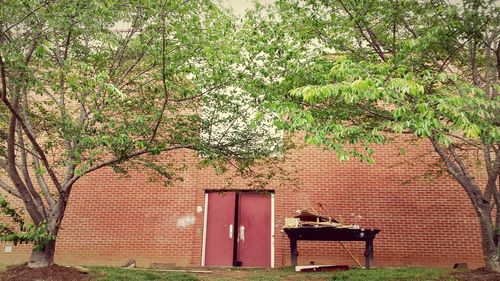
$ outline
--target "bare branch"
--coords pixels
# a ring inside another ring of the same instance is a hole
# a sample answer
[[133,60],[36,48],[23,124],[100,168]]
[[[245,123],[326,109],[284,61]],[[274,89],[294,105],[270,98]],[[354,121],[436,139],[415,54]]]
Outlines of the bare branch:
[[12,25],[8,27],[0,34],[0,38],[2,37],[8,32],[15,27],[20,24],[24,21],[29,17],[34,14],[39,10],[52,2],[52,0],[46,0],[46,2],[34,9],[27,14],[18,21]]
[[158,129],[161,124],[163,118],[164,112],[168,103],[169,97],[166,80],[166,37],[165,39],[166,33],[166,16],[167,15],[163,14],[162,19],[162,87],[164,94],[164,100],[161,109],[160,114],[153,130],[152,137],[151,135],[150,142],[153,142],[156,137]]
[[354,17],[342,0],[338,0],[344,10],[354,22],[359,30],[362,36],[371,46],[378,55],[383,61],[387,61],[383,52],[380,48],[380,44],[377,43],[376,37],[373,31],[369,28],[367,28],[367,29],[369,36],[370,37],[366,36],[362,26],[359,23]]
[[[8,169],[8,173],[11,180],[16,187],[19,193],[22,198],[24,203],[27,210],[36,225],[42,222],[44,218],[42,214],[36,207],[32,197],[25,184],[22,180],[19,174],[15,165],[16,161],[15,148],[14,144],[15,140],[17,117],[12,114],[9,126],[8,134],[7,139],[7,146]],[[18,105],[18,99],[14,99],[14,104],[10,106],[15,110]],[[6,93],[4,92],[1,99],[5,100]],[[4,70],[4,66],[3,63],[0,63],[2,70]],[[7,88],[6,84],[3,84],[3,88],[6,89]],[[4,71],[1,73],[5,73]]]
[[21,163],[20,164],[21,169],[26,187],[32,197],[36,207],[40,213],[42,213],[45,218],[46,216],[46,210],[40,195],[35,189],[29,173],[29,168],[27,160],[27,154],[25,149],[24,138],[20,126],[16,126],[16,129],[18,137],[19,146],[23,148],[20,152]]
[[[42,194],[50,209],[51,209],[55,206],[55,202],[50,191],[46,182],[42,174],[38,172],[40,169],[40,165],[39,161],[42,160],[39,155],[23,146],[22,150],[23,149],[32,156],[32,164],[35,170],[35,177],[39,187],[40,187]],[[22,113],[27,128],[32,136],[36,138],[36,135],[32,126],[29,113],[28,93],[26,89],[23,89],[22,93],[23,95],[21,100],[22,104]],[[32,148],[35,149],[33,144],[31,144]]]
[[[131,73],[134,68],[138,66],[145,56],[147,52],[147,49],[145,48],[130,67],[127,69],[121,77],[116,84],[120,90],[124,86],[120,86],[124,79]],[[148,46],[152,43],[153,39],[154,38],[150,38],[148,42],[145,44]]]
[[18,198],[22,199],[22,198],[19,192],[13,187],[9,185],[2,180],[0,178],[0,187],[10,194]]
[[444,60],[439,69],[438,72],[442,72],[444,68],[457,53],[471,40],[478,34],[482,31],[482,29],[486,24],[489,21],[485,21],[477,30],[470,35],[469,35],[467,39],[463,42],[449,54],[447,58]]
[[487,202],[483,197],[479,188],[465,176],[459,166],[451,160],[448,154],[443,147],[439,144],[437,140],[430,138],[430,140],[435,150],[439,155],[444,162],[448,172],[457,180],[468,195],[473,205],[477,211],[481,210]]
[[[56,203],[52,195],[44,178],[42,174],[36,172],[35,175],[38,184],[42,191],[42,194],[47,202],[50,208],[54,208],[53,207]],[[32,162],[35,169],[38,171],[40,170],[40,165],[38,159],[33,156],[32,158],[33,162]]]
[[[11,103],[7,97],[7,88],[6,79],[5,68],[1,54],[0,55],[0,73],[2,84],[2,89],[1,98],[4,103],[7,107],[13,116],[17,120],[34,148],[36,153],[38,154],[44,166],[52,180],[58,191],[62,191],[60,183],[55,173],[52,169],[49,163],[43,150],[38,143],[35,138],[31,133],[29,129],[23,119],[20,115],[17,109]],[[15,161],[11,162],[15,164]]]
[[144,69],[132,78],[130,79],[125,83],[119,87],[119,90],[122,90],[127,86],[140,77],[151,70],[158,65],[154,64]]
[[483,151],[485,163],[487,174],[487,181],[486,188],[484,193],[487,200],[491,200],[491,196],[494,196],[495,202],[500,201],[500,197],[497,186],[497,178],[499,178],[500,172],[500,152],[495,152],[496,156],[494,162],[492,161],[490,153],[489,145],[485,145]]
[[460,168],[461,172],[469,181],[475,185],[474,177],[471,176],[461,157],[461,156],[458,155],[455,148],[456,148],[455,144],[452,143],[448,148],[449,151],[452,157],[453,161],[457,163],[459,168]]
[[[105,167],[109,166],[128,160],[144,154],[150,153],[150,151],[146,149],[142,149],[124,156],[117,157],[100,163],[95,165],[91,167],[81,174],[75,175],[68,181],[64,183],[64,189],[67,190],[80,178],[84,175]],[[162,150],[162,152],[172,151],[179,149],[192,149],[192,146],[175,146]]]
[[411,33],[414,39],[417,39],[418,37],[417,33],[416,33],[406,20],[403,18],[402,20],[403,24],[406,29],[407,30]]
[[125,38],[119,44],[118,50],[116,51],[115,58],[109,70],[109,75],[110,77],[114,77],[116,71],[120,66],[121,65],[124,54],[125,51],[129,43],[131,38],[140,30],[140,27],[135,25],[137,18],[135,18],[131,28],[127,29],[127,34]]

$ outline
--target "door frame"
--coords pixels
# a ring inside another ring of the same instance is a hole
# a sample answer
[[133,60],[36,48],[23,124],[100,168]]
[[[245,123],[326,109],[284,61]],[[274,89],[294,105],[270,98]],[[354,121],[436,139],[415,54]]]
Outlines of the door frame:
[[[208,205],[208,193],[211,192],[255,192],[251,190],[225,190],[221,191],[217,190],[205,190],[204,199],[204,210],[203,231],[201,261],[201,267],[205,266],[206,252],[206,235],[207,227]],[[274,247],[275,243],[274,239],[275,235],[275,229],[274,231],[275,221],[275,192],[271,190],[269,191],[271,198],[271,232],[270,230],[271,236],[271,247],[270,251],[271,257],[271,268],[275,268],[275,251]]]
[[207,223],[208,207],[208,192],[205,191],[204,198],[204,212],[203,231],[202,249],[201,266],[205,266],[205,262],[206,254],[205,256],[206,246]]

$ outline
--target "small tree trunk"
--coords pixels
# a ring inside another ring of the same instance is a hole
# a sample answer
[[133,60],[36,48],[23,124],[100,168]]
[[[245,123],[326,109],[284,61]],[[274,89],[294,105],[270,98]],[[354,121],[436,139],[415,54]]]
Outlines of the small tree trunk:
[[48,242],[43,249],[33,249],[31,255],[28,265],[29,268],[38,268],[53,265],[54,263],[54,258],[56,241],[54,240]]

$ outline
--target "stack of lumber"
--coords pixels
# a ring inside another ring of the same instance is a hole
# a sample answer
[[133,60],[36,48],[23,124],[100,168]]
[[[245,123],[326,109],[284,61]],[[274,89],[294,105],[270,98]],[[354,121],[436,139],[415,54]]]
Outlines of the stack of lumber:
[[306,227],[331,227],[340,228],[359,229],[359,225],[345,224],[339,223],[336,219],[330,216],[324,216],[305,210],[297,210],[296,215],[292,218],[285,218],[285,228]]

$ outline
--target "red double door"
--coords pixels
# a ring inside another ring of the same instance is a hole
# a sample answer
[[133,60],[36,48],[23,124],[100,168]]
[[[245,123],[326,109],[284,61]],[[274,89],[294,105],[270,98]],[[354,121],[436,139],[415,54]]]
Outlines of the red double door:
[[208,204],[207,209],[206,232],[205,249],[205,266],[232,266],[255,267],[271,267],[271,227],[272,220],[271,215],[272,209],[271,194],[252,192],[208,192],[207,195]]

